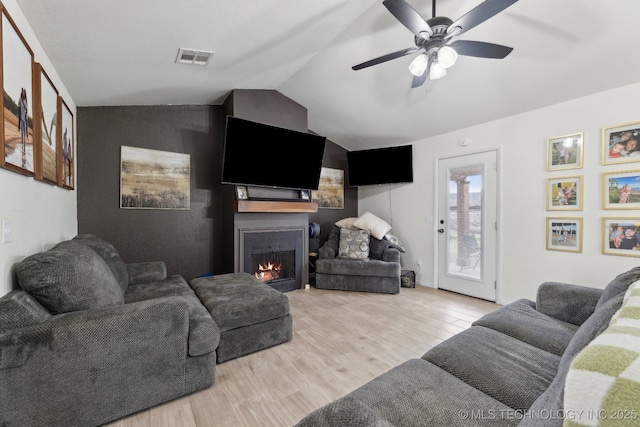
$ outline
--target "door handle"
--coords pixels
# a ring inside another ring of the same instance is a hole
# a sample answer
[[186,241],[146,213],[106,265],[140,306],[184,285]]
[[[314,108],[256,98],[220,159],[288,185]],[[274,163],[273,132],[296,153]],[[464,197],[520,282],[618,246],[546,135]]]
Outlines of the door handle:
[[445,230],[441,228],[437,230],[439,231],[438,232],[442,234],[442,232],[443,234]]

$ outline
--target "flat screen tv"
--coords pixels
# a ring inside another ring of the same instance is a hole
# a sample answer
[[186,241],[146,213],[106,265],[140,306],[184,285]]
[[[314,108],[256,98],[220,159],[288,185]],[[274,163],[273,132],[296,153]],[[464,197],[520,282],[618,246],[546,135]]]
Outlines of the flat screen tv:
[[348,176],[350,186],[359,186],[374,185],[396,183],[408,183],[413,182],[412,151],[412,145],[391,147],[347,152]]
[[283,128],[238,118],[227,115],[224,146],[222,183],[240,185],[301,190],[318,190],[326,138],[318,135]]

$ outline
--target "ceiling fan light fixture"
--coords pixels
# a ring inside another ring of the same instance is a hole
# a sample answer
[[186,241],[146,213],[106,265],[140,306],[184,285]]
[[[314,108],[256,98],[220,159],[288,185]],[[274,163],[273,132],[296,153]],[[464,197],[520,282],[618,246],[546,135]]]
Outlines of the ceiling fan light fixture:
[[434,61],[431,66],[429,74],[429,78],[432,80],[435,80],[443,77],[447,75],[446,68],[443,66],[438,61]]
[[458,58],[458,54],[454,49],[449,46],[444,46],[437,51],[438,62],[445,68],[448,68],[454,65]]
[[413,75],[418,77],[425,73],[428,61],[428,56],[425,54],[420,54],[411,62],[409,66],[409,70]]

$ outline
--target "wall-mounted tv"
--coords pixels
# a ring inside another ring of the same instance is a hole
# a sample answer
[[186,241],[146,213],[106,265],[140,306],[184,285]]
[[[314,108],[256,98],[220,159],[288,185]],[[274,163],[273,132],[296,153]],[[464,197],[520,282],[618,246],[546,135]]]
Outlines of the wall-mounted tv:
[[412,151],[412,145],[399,146],[347,152],[348,173],[349,183],[350,186],[359,186],[374,185],[394,183],[408,183],[413,182]]
[[283,128],[238,118],[227,115],[224,146],[222,183],[240,185],[301,190],[318,190],[326,138],[318,135]]

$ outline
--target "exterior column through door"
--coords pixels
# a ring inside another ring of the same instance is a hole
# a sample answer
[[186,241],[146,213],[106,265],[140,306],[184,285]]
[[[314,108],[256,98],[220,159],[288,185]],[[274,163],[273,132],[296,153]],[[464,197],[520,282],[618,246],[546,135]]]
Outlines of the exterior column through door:
[[466,267],[469,259],[469,249],[466,238],[469,234],[470,229],[469,214],[469,186],[470,182],[466,180],[466,176],[460,178],[456,181],[457,187],[457,245],[458,249],[457,266]]

